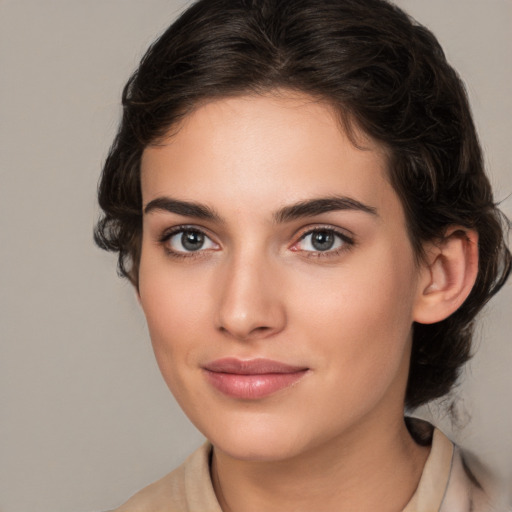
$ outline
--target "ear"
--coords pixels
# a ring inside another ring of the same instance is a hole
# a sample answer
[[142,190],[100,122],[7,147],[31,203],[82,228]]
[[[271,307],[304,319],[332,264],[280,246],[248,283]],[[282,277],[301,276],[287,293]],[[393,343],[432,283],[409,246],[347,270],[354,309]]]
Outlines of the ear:
[[430,324],[443,320],[456,311],[468,297],[475,282],[478,272],[478,235],[476,231],[452,225],[441,240],[431,243],[425,248],[426,256],[420,274],[418,292],[413,312],[413,320],[419,323]]

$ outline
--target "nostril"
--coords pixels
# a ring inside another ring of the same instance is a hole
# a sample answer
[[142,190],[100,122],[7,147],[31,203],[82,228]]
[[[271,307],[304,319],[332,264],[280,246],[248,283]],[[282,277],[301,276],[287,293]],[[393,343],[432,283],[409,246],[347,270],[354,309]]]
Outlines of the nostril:
[[266,332],[270,330],[271,330],[271,328],[266,326],[263,326],[259,327],[255,327],[257,328],[253,329],[253,332]]
[[269,326],[260,326],[252,328],[246,329],[237,329],[233,327],[231,328],[224,326],[219,326],[219,331],[231,337],[246,341],[247,340],[256,339],[268,336],[272,334],[272,332],[276,330]]

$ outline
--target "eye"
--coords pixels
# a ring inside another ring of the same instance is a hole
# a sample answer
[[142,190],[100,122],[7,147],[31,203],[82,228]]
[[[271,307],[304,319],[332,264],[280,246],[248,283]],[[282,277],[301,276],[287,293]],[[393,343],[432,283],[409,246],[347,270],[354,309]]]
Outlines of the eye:
[[335,252],[336,254],[340,250],[353,244],[353,241],[347,236],[332,229],[321,228],[310,231],[301,236],[300,240],[293,246],[294,250],[318,253]]
[[197,252],[202,250],[217,249],[218,245],[211,240],[205,233],[199,230],[190,228],[182,228],[176,230],[165,236],[162,241],[172,253],[188,253]]

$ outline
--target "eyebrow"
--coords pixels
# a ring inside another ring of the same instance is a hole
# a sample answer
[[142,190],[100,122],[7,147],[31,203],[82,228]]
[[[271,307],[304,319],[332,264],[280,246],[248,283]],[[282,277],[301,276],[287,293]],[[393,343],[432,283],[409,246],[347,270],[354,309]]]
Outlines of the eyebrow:
[[[358,211],[372,215],[378,215],[376,208],[365,204],[352,198],[341,196],[330,196],[328,197],[311,199],[298,202],[294,204],[283,207],[273,214],[273,220],[277,223],[284,223],[301,218],[310,217],[333,211],[347,210]],[[159,197],[149,202],[144,208],[144,213],[147,214],[153,211],[164,211],[177,214],[183,216],[223,223],[224,221],[220,215],[212,208],[204,204],[193,202],[179,200],[168,197]]]
[[278,223],[282,223],[306,217],[310,217],[333,211],[348,210],[358,211],[377,216],[377,209],[371,206],[362,203],[352,198],[341,196],[329,196],[331,197],[319,198],[302,201],[292,205],[284,207],[274,214],[274,221]]
[[175,199],[168,197],[160,197],[151,201],[145,206],[144,211],[145,214],[155,211],[164,211],[177,214],[181,216],[199,218],[197,219],[222,222],[221,217],[213,209],[206,205],[194,202],[184,201]]

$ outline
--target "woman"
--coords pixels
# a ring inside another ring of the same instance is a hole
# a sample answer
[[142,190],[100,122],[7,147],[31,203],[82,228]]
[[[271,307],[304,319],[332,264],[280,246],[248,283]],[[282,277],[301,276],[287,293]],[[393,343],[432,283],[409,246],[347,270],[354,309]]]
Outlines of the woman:
[[462,455],[441,432],[418,420],[404,418],[404,412],[448,393],[470,355],[473,318],[505,281],[512,263],[489,185],[463,85],[431,33],[383,0],[201,0],[188,9],[151,47],[123,91],[124,117],[103,171],[98,198],[104,214],[95,231],[99,246],[119,253],[119,271],[134,284],[147,320],[156,357],[166,382],[187,415],[209,442],[167,477],[138,493],[118,510],[256,511],[293,510],[467,511],[489,509],[491,497],[465,465]]

